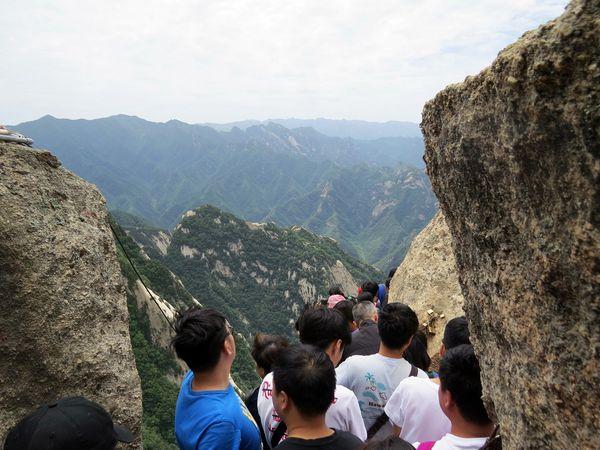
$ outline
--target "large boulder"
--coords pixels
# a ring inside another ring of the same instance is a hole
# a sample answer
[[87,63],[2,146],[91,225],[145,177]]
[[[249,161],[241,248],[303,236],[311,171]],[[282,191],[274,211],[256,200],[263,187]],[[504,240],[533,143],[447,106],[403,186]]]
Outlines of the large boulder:
[[406,303],[415,311],[428,337],[428,349],[431,356],[435,357],[440,350],[445,324],[452,318],[464,315],[463,307],[464,301],[458,279],[455,259],[453,254],[451,237],[443,215],[440,210],[432,220],[414,239],[406,256],[394,275],[390,285],[389,301]]
[[14,144],[0,144],[0,381],[0,443],[9,428],[25,415],[40,405],[65,396],[82,395],[103,405],[112,415],[115,421],[128,427],[138,438],[131,448],[141,448],[141,388],[129,337],[128,316],[124,286],[113,239],[107,220],[105,201],[96,188],[63,168],[55,157],[49,153]]
[[506,448],[595,448],[598,444],[600,383],[598,314],[600,298],[600,189],[600,5],[598,1],[573,0],[561,17],[525,35],[501,52],[491,66],[460,84],[447,87],[424,107],[422,127],[425,137],[427,170],[450,229],[472,338],[482,366],[483,393],[491,399],[504,431]]

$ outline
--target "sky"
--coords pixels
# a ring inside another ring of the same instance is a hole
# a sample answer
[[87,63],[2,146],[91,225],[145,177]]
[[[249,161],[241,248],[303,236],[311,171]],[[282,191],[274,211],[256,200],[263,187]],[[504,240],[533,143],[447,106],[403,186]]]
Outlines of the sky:
[[14,124],[48,115],[67,118],[95,118],[123,113],[155,121],[177,119],[192,123],[292,117],[305,118],[325,117],[379,121],[397,120],[419,122],[423,104],[450,83],[458,82],[488,66],[502,48],[516,40],[520,35],[562,14],[567,0],[104,0],[2,0],[0,19],[0,123]]

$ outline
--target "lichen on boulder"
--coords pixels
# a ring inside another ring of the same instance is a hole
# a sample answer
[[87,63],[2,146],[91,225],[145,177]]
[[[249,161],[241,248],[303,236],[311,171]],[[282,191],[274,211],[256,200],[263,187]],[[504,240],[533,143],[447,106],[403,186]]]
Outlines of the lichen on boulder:
[[42,404],[70,395],[82,395],[105,406],[116,422],[128,427],[138,438],[130,448],[141,448],[141,389],[129,335],[129,321],[123,280],[117,259],[115,246],[108,223],[105,200],[96,188],[66,170],[52,154],[18,145],[0,143],[0,381],[0,443],[9,428],[21,418]]
[[484,393],[492,402],[502,426],[505,448],[592,448],[598,445],[600,383],[598,314],[600,299],[600,182],[600,4],[596,1],[574,0],[561,17],[525,35],[501,52],[491,66],[460,84],[449,86],[424,106],[422,128],[425,136],[427,169],[450,230],[472,339],[481,362]]

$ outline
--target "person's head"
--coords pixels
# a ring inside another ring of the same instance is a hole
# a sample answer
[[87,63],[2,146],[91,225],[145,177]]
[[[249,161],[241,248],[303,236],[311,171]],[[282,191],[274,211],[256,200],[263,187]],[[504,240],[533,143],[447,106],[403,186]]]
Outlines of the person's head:
[[366,302],[370,302],[374,304],[374,299],[373,295],[369,292],[363,292],[359,294],[356,299],[357,303]]
[[404,353],[404,358],[409,362],[418,368],[426,372],[428,371],[431,364],[431,359],[427,350],[427,339],[425,335],[422,331],[418,330],[415,334],[410,344]]
[[82,397],[69,397],[43,406],[24,418],[9,431],[4,444],[4,450],[20,450],[24,449],[37,450],[56,449],[61,450],[82,449],[113,450],[119,442],[131,443],[136,439],[131,432],[125,428],[114,424],[111,417],[102,406]]
[[391,277],[390,277],[386,279],[385,284],[386,289],[389,291],[390,286],[392,279]]
[[439,402],[441,409],[452,423],[460,418],[469,423],[481,426],[490,425],[491,421],[484,406],[482,398],[482,387],[480,377],[480,367],[472,345],[463,344],[447,350],[440,363],[439,378],[440,376]]
[[336,383],[335,368],[330,359],[321,349],[309,345],[297,344],[289,347],[277,360],[273,368],[273,404],[276,411],[287,423],[289,419],[299,420],[306,419],[312,419],[320,416],[324,417],[334,398]]
[[372,281],[366,281],[368,282],[364,282],[361,286],[362,292],[367,292],[371,293],[374,299],[377,297],[379,286],[378,284]]
[[393,278],[397,270],[397,267],[395,267],[391,269],[390,270],[388,274],[388,279],[389,279]]
[[459,316],[448,321],[445,327],[440,354],[443,358],[445,351],[450,349],[459,345],[470,344],[470,338],[467,320],[465,316]]
[[345,318],[349,328],[351,332],[357,329],[358,327],[357,323],[354,321],[353,312],[353,308],[355,304],[354,302],[348,300],[344,300],[335,304],[333,308],[341,313]]
[[372,439],[363,444],[359,449],[362,450],[415,450],[415,447],[411,444],[403,439],[397,436],[391,435],[384,439],[380,440],[376,440]]
[[360,327],[363,322],[367,320],[371,320],[377,322],[378,318],[377,309],[372,301],[362,301],[353,306],[352,311],[355,323]]
[[351,344],[351,333],[346,319],[341,312],[335,309],[322,308],[305,310],[298,320],[297,325],[300,341],[304,344],[313,345],[326,352],[336,367],[340,362],[342,355],[344,346]]
[[175,327],[175,335],[172,339],[171,344],[179,358],[186,362],[189,368],[196,373],[213,370],[220,362],[230,367],[236,354],[235,342],[232,333],[232,329],[224,315],[217,311],[209,308],[201,309],[197,307],[192,307],[178,315]]
[[386,305],[379,314],[378,327],[381,343],[391,350],[400,350],[404,351],[409,344],[412,338],[418,329],[418,319],[414,311],[408,305],[400,303],[392,303]]
[[282,349],[285,349],[289,344],[286,338],[281,336],[264,334],[265,333],[257,333],[254,338],[251,354],[256,364],[256,371],[260,378],[264,378],[264,376],[272,371],[272,366]]
[[341,287],[342,286],[336,285],[329,287],[328,294],[329,296],[336,295],[340,295],[345,297],[345,295]]
[[331,308],[335,307],[338,303],[345,301],[347,301],[345,297],[341,295],[332,295],[328,297],[327,304],[327,308]]

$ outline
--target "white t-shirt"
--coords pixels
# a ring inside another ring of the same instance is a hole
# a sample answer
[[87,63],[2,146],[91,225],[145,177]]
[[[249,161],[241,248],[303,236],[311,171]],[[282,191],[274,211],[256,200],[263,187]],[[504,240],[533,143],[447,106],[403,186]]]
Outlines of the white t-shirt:
[[[334,401],[329,408],[325,417],[326,425],[337,430],[350,432],[365,442],[367,434],[362,418],[357,399],[353,392],[343,386],[337,385],[335,390]],[[272,400],[273,374],[270,373],[263,379],[257,401],[257,407],[265,435],[268,442],[270,442],[273,434],[281,420],[274,408]],[[283,436],[282,440],[287,439],[287,433]]]
[[439,385],[427,379],[416,377],[410,377],[401,381],[385,406],[385,411],[393,425],[401,427],[400,437],[409,442],[421,441],[419,442],[435,441],[440,439],[451,430],[451,424],[439,405],[438,393]]
[[[405,359],[389,358],[378,353],[369,356],[358,355],[352,356],[345,360],[336,370],[337,382],[353,391],[357,398],[366,429],[368,430],[384,410],[385,405],[400,382],[410,375],[411,365]],[[391,426],[386,424],[376,436],[390,435]],[[427,374],[419,368],[417,376],[423,378],[428,378]]]
[[[488,438],[464,438],[448,433],[441,439],[436,442],[432,448],[432,450],[479,450],[486,442]],[[419,446],[420,442],[416,442],[412,445],[416,448]]]

